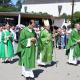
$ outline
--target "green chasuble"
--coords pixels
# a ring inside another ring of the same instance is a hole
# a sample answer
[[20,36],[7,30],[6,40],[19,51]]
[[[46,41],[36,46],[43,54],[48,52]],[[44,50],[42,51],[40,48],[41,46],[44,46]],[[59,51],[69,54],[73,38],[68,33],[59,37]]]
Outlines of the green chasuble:
[[30,68],[35,68],[35,59],[36,47],[34,43],[30,42],[32,44],[29,46],[26,45],[30,43],[28,43],[28,39],[29,39],[33,37],[35,37],[35,33],[33,29],[32,32],[30,32],[28,27],[26,27],[21,31],[18,45],[17,52],[17,53],[19,57],[19,65],[21,65],[22,67],[22,65],[26,68],[32,69]]
[[0,33],[0,58],[5,58],[5,54],[4,41],[4,34],[1,30]]
[[53,48],[52,35],[50,32],[45,29],[41,30],[39,38],[39,49],[42,56],[42,61],[48,63],[46,62],[51,62],[52,60]]
[[[12,42],[13,40],[13,36],[10,31],[6,30],[2,31],[4,32],[4,39],[5,51],[5,58],[12,58],[14,53],[13,48]],[[8,37],[11,36],[10,38]]]
[[[77,40],[80,40],[80,34],[77,29],[73,29],[73,30],[70,35],[69,38],[67,46],[67,50],[68,49],[73,45],[75,44]],[[74,53],[73,57],[80,57],[80,44],[78,44],[73,47],[74,49]]]

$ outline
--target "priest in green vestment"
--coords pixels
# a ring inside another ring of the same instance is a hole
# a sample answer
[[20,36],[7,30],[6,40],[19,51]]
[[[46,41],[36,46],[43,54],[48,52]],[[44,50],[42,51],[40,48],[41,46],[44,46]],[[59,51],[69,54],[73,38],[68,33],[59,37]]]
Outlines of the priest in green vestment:
[[69,37],[68,44],[67,45],[67,49],[69,49],[68,59],[69,57],[68,62],[70,64],[78,65],[77,64],[78,59],[79,61],[80,55],[80,24],[78,23],[74,25],[76,26],[75,27],[72,31]]
[[10,28],[9,24],[6,24],[5,27],[4,31],[3,29],[4,35],[4,40],[5,52],[5,62],[9,62],[13,60],[12,59],[14,55],[13,47],[12,43],[13,39],[13,36],[9,29],[10,29]]
[[35,59],[36,53],[35,55],[36,51],[36,44],[35,46],[36,42],[35,33],[33,29],[35,25],[35,21],[34,20],[30,20],[29,23],[29,25],[24,28],[23,29],[20,34],[19,43],[18,44],[17,53],[19,57],[19,65],[23,66],[22,67],[22,75],[27,78],[34,78],[34,75],[32,69],[35,68]]
[[38,60],[38,64],[40,65],[44,65],[51,64],[52,60],[53,50],[53,40],[52,42],[53,38],[52,40],[52,35],[50,31],[50,27],[47,21],[47,23],[44,22],[44,28],[41,30],[39,38],[39,48],[40,56]]
[[4,34],[2,30],[2,24],[0,24],[0,62],[3,62],[5,57],[5,53],[4,44]]

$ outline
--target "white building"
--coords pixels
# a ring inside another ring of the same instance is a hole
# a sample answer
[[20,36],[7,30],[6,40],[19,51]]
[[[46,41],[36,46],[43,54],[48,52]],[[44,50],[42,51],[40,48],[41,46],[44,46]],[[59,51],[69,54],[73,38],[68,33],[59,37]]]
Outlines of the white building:
[[[54,16],[59,16],[59,7],[61,9],[60,14],[60,15],[64,13],[69,14],[71,14],[72,10],[72,1],[71,3],[72,0],[24,0],[22,6],[21,12],[36,12],[40,13],[38,12],[46,13],[50,14]],[[80,0],[74,0],[75,1],[74,6],[74,12],[79,11],[80,11]]]

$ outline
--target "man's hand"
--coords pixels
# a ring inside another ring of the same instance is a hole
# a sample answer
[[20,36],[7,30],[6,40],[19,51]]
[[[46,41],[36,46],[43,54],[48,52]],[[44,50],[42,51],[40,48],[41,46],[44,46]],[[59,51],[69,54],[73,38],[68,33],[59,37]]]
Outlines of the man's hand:
[[80,40],[76,40],[78,41],[76,42],[80,44]]
[[36,38],[32,37],[31,40],[31,42],[35,43],[36,42]]

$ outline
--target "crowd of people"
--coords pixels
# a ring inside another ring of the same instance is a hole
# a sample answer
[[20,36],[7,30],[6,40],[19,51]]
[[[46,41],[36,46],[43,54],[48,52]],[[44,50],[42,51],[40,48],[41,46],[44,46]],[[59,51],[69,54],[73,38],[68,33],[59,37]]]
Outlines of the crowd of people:
[[[55,60],[53,60],[54,55],[53,57],[54,52],[53,54],[54,49],[53,47],[59,48],[59,49],[63,48],[61,49],[66,49],[66,53],[64,54],[68,55],[68,64],[77,65],[80,55],[80,50],[79,52],[80,48],[80,23],[75,24],[75,28],[73,29],[71,29],[71,27],[66,28],[64,25],[62,28],[53,29],[53,32],[50,31],[50,26],[48,21],[46,20],[44,20],[42,24],[43,24],[40,28],[36,29],[35,26],[35,20],[31,19],[30,21],[29,19],[28,26],[22,27],[24,28],[20,30],[20,33],[18,37],[19,37],[17,51],[16,50],[16,55],[18,55],[19,59],[19,64],[22,68],[22,75],[28,80],[34,80],[34,76],[33,69],[35,69],[37,63],[40,67],[41,66],[51,65],[51,62]],[[14,43],[16,40],[16,34],[14,30],[16,28],[13,25],[7,24],[4,25],[0,24],[0,61],[3,62],[7,62],[7,61],[9,62],[13,60],[14,55],[14,51],[15,47],[14,48]]]
[[64,49],[66,48],[66,45],[68,41],[69,35],[71,32],[72,31],[71,26],[65,27],[67,26],[63,26],[61,29],[61,27],[57,28],[59,27],[55,28],[57,26],[54,26],[53,36],[54,38],[55,44],[53,44],[57,47],[55,48]]
[[3,23],[5,24],[0,24],[0,61],[3,62],[8,62],[13,61],[14,54],[14,50],[13,45],[14,47],[15,36],[14,27],[11,23],[11,25],[7,24]]

